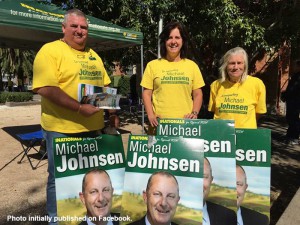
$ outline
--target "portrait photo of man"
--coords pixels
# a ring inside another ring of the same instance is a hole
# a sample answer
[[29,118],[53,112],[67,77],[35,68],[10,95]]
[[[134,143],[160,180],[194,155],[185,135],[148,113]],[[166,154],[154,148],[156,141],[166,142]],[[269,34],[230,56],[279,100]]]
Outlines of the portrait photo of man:
[[238,225],[267,225],[269,224],[269,220],[267,216],[258,212],[254,210],[243,207],[242,205],[248,186],[246,173],[243,167],[237,164],[236,167],[236,173],[237,179],[236,183],[237,195],[237,205],[238,209],[237,214]]
[[204,161],[203,186],[203,198],[204,202],[203,209],[203,225],[230,225],[237,224],[237,222],[236,213],[232,210],[221,205],[212,202],[208,200],[212,182],[213,182],[213,174],[212,170],[211,165],[208,159],[205,156]]
[[119,214],[111,213],[113,194],[114,188],[113,188],[109,174],[104,170],[96,169],[92,169],[85,174],[83,178],[82,185],[82,192],[79,193],[80,200],[85,206],[87,210],[85,220],[80,223],[80,225],[117,225],[120,223],[117,221],[113,221],[113,217],[119,217]]
[[146,189],[143,193],[143,198],[145,203],[147,207],[147,211],[145,216],[138,220],[129,224],[132,225],[178,225],[171,221],[174,217],[178,203],[180,199],[179,192],[179,188],[177,180],[174,175],[168,172],[164,171],[159,171],[154,173],[150,176],[148,180]]

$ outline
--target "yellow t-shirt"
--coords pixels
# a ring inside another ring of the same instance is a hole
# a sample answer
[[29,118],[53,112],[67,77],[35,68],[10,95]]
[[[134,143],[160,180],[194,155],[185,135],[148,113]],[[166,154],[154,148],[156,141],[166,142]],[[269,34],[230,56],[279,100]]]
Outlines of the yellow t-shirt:
[[199,68],[196,63],[188,59],[183,59],[177,62],[170,62],[164,59],[157,59],[148,63],[144,72],[141,84],[145,88],[153,90],[152,100],[153,104],[153,109],[156,115],[160,116],[162,118],[183,118],[185,114],[191,113],[193,105],[192,96],[192,90],[200,88],[204,86],[203,78]]
[[[103,86],[109,84],[110,80],[105,69],[101,59],[91,48],[83,52],[73,49],[65,43],[59,40],[44,45],[37,54],[33,66],[33,89],[34,89],[46,86],[53,86],[58,87],[61,89],[71,97],[79,101],[78,96],[78,84],[83,83],[98,86]],[[102,110],[90,117],[85,117],[75,112],[60,106],[42,97],[41,102],[42,113],[41,118],[41,124],[44,129],[48,131],[53,131],[63,133],[76,133],[97,130],[104,127],[103,111]]]
[[210,98],[209,103],[208,110],[214,112],[214,119],[231,119],[235,120],[235,128],[257,128],[256,117],[256,113],[262,114],[266,112],[266,93],[265,86],[261,80],[255,77],[247,76],[246,80],[242,83],[233,83],[227,80],[221,84],[218,79],[212,83],[210,89]]

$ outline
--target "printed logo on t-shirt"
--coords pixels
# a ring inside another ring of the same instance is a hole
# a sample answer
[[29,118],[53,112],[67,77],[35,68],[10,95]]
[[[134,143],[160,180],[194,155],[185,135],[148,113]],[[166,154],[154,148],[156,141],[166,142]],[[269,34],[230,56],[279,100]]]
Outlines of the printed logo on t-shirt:
[[86,62],[82,63],[81,64],[82,69],[81,67],[79,74],[79,79],[82,80],[101,80],[102,78],[102,74],[100,70],[97,70],[97,66],[93,65],[88,65],[88,63]]
[[219,112],[226,113],[245,114],[247,114],[248,108],[248,107],[245,103],[245,99],[242,97],[238,97],[238,94],[231,94],[227,95],[222,95],[221,97],[223,100],[220,105]]
[[168,71],[162,70],[163,75],[161,79],[161,84],[189,84],[189,77],[185,76],[184,77],[184,72],[181,72],[177,70],[179,69],[175,69],[171,70],[166,70]]

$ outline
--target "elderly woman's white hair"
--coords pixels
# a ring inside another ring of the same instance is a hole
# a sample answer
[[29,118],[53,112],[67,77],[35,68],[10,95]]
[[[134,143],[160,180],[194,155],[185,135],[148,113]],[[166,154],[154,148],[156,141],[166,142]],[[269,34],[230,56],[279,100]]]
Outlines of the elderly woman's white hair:
[[244,72],[241,77],[240,82],[241,83],[243,83],[246,79],[248,75],[248,56],[246,52],[243,48],[239,47],[235,47],[227,51],[221,59],[220,61],[221,67],[220,65],[219,70],[221,77],[219,80],[220,83],[224,82],[225,80],[229,80],[229,76],[226,71],[229,60],[229,58],[233,55],[239,54],[243,55],[244,61]]

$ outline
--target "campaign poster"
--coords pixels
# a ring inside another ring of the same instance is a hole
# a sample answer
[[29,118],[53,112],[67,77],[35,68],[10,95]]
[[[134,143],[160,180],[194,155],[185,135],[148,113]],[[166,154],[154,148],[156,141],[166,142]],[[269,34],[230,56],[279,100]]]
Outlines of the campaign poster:
[[[160,119],[157,129],[157,135],[176,136],[180,136],[188,138],[192,138],[203,139],[204,149],[204,157],[210,167],[211,175],[214,178],[210,180],[208,193],[205,197],[205,201],[220,205],[229,209],[231,209],[227,212],[233,215],[232,211],[236,212],[236,187],[235,156],[235,135],[234,120],[216,120],[194,119],[169,119]],[[227,211],[226,209],[221,211]]]
[[146,214],[147,208],[146,204],[144,200],[144,195],[149,177],[154,173],[166,172],[172,175],[176,178],[178,184],[180,200],[176,204],[176,212],[171,221],[177,224],[202,224],[203,190],[203,140],[179,137],[169,137],[155,136],[155,142],[149,147],[148,142],[149,137],[145,135],[130,135],[128,143],[127,154],[127,164],[126,164],[122,202],[121,216],[127,216],[131,219],[121,224],[129,224],[133,222],[144,218]]
[[69,137],[54,138],[54,144],[55,175],[57,208],[58,217],[56,219],[60,225],[67,225],[79,224],[86,214],[86,209],[79,197],[79,194],[82,190],[82,182],[84,174],[95,167],[105,171],[109,174],[114,191],[113,194],[113,202],[111,212],[114,213],[120,213],[124,179],[125,167],[126,162],[125,161],[124,150],[121,135],[102,135],[95,138]]
[[238,191],[238,195],[242,195],[240,205],[241,211],[241,215],[243,215],[243,220],[247,223],[248,219],[252,222],[252,218],[256,218],[256,224],[269,224],[270,216],[270,209],[271,165],[271,130],[267,129],[236,129],[236,153],[237,175],[237,186],[244,186],[243,190]]

